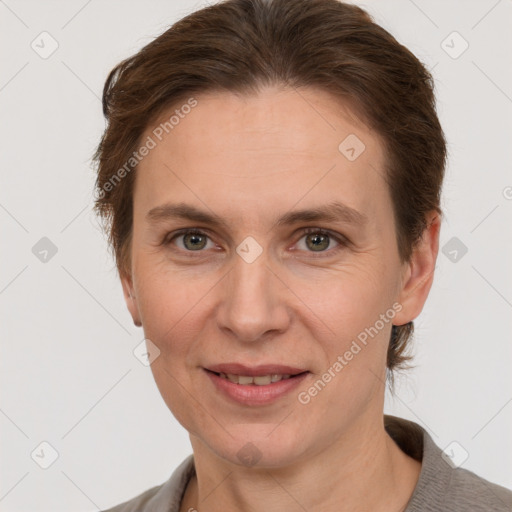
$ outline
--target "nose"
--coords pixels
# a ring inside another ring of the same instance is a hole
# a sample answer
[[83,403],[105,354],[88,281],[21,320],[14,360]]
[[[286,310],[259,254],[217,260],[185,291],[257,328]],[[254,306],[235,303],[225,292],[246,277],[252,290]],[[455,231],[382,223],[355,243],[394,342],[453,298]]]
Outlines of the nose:
[[246,343],[265,340],[270,336],[285,332],[290,322],[290,308],[286,301],[290,299],[291,294],[277,272],[269,264],[268,251],[264,250],[255,261],[249,263],[237,254],[234,255],[233,266],[224,280],[220,289],[221,297],[217,312],[217,320],[219,328],[228,333],[239,341]]

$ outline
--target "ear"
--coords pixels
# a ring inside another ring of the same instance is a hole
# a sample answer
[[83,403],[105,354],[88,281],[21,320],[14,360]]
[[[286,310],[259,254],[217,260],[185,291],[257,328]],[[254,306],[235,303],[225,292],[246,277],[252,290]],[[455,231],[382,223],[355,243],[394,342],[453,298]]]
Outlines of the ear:
[[133,282],[131,276],[125,273],[121,273],[121,280],[124,298],[129,311],[132,317],[134,324],[138,327],[142,326],[141,320],[136,297],[134,291]]
[[404,265],[402,277],[402,284],[399,296],[398,302],[402,305],[402,309],[394,316],[393,325],[403,325],[415,319],[421,312],[428,296],[433,282],[435,266],[438,253],[439,243],[440,225],[441,221],[438,212],[430,212],[427,216],[427,226],[424,231],[421,239],[413,249],[410,261]]

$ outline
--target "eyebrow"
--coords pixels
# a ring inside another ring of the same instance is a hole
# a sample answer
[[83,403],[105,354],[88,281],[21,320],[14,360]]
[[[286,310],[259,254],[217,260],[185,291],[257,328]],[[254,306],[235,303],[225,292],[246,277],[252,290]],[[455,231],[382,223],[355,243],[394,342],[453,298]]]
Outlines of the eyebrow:
[[[368,217],[364,214],[340,202],[333,202],[311,209],[299,210],[288,212],[275,221],[278,226],[292,225],[301,222],[311,222],[315,221],[332,222],[342,222],[360,227],[368,223]],[[226,229],[230,226],[226,221],[217,215],[197,208],[194,206],[183,203],[167,203],[153,208],[146,214],[146,220],[151,224],[156,224],[165,221],[175,219],[183,219],[206,224],[220,228]]]

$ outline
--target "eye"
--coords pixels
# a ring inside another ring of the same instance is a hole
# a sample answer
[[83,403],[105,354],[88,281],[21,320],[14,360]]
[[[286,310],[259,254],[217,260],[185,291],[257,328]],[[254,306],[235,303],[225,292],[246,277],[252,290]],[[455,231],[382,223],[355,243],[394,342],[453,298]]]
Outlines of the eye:
[[[176,240],[182,239],[182,244],[177,244],[180,249],[189,252],[201,252],[205,248],[213,248],[211,247],[207,247],[209,238],[207,234],[202,231],[195,229],[190,229],[175,233],[172,237],[164,240],[165,245],[169,245]],[[213,243],[210,239],[210,243],[213,244]]]
[[[311,253],[326,253],[330,255],[337,252],[347,245],[348,241],[342,236],[320,228],[306,228],[302,230],[302,235],[297,244],[300,250]],[[170,235],[164,239],[163,245],[172,245],[176,244],[179,250],[189,253],[199,253],[206,249],[212,249],[216,247],[207,233],[198,229],[184,229]],[[332,241],[335,241],[336,245],[332,248]],[[176,242],[181,240],[181,243]]]
[[[336,235],[328,231],[318,228],[308,228],[303,230],[304,235],[300,238],[299,242],[304,240],[304,242],[298,244],[299,248],[307,252],[320,253],[324,253],[326,252],[330,255],[337,252],[347,245],[347,241],[340,235]],[[329,250],[333,240],[338,244]]]

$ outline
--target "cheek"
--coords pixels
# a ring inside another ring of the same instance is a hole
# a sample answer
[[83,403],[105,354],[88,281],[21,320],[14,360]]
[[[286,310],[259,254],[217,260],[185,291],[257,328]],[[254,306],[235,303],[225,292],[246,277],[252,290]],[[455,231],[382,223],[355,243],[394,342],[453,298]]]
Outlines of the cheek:
[[142,320],[145,336],[155,343],[159,348],[161,361],[173,372],[183,372],[186,354],[193,348],[194,343],[198,338],[198,331],[201,325],[197,318],[205,308],[208,301],[208,294],[219,278],[214,279],[211,275],[172,270],[171,272],[161,265],[152,263],[149,257],[146,263],[141,262],[136,271],[138,285],[137,289],[138,305]]
[[347,406],[358,397],[369,394],[370,390],[380,386],[377,376],[384,378],[385,364],[390,332],[395,311],[392,307],[394,302],[390,275],[382,274],[381,267],[370,272],[366,266],[364,271],[345,272],[322,283],[317,282],[303,291],[307,306],[302,309],[301,322],[308,325],[313,338],[317,340],[317,348],[323,351],[321,374],[331,369],[331,373],[336,375],[329,386],[330,392],[323,395],[328,407],[330,402]]
[[389,273],[383,272],[383,268],[366,266],[362,268],[348,267],[341,272],[326,274],[322,279],[316,278],[313,284],[302,281],[296,283],[299,297],[304,297],[305,308],[311,310],[308,316],[314,313],[330,328],[331,334],[342,335],[354,335],[369,324],[373,324],[393,303],[394,289]]
[[195,347],[200,340],[200,329],[203,324],[198,316],[207,308],[208,292],[217,281],[207,277],[195,276],[174,270],[172,273],[157,265],[152,265],[148,262],[147,266],[141,265],[138,269],[138,277],[140,285],[138,291],[139,301],[145,336],[158,346],[160,353],[150,366],[155,382],[166,405],[179,422],[191,433],[195,433],[196,425],[201,423],[208,424],[208,417],[200,418],[205,412],[199,407],[192,413],[190,403],[202,403],[200,395],[194,396],[194,378],[197,378],[197,351]]
[[312,349],[322,361],[315,379],[323,381],[326,385],[312,383],[312,387],[301,389],[306,400],[309,396],[314,406],[327,413],[335,424],[343,425],[351,414],[361,413],[364,409],[379,393],[385,382],[385,365],[390,332],[395,311],[392,307],[393,297],[389,290],[390,283],[378,278],[378,273],[355,274],[333,281],[329,280],[328,292],[318,293],[319,284],[309,288],[308,308],[303,308],[302,323],[307,324],[315,344]]
[[136,270],[137,292],[139,299],[138,304],[142,314],[146,321],[148,326],[155,326],[170,329],[189,313],[194,314],[193,309],[200,306],[199,302],[206,296],[220,277],[199,269],[180,269],[175,267],[171,269],[171,265],[160,257],[146,257],[140,259]]

